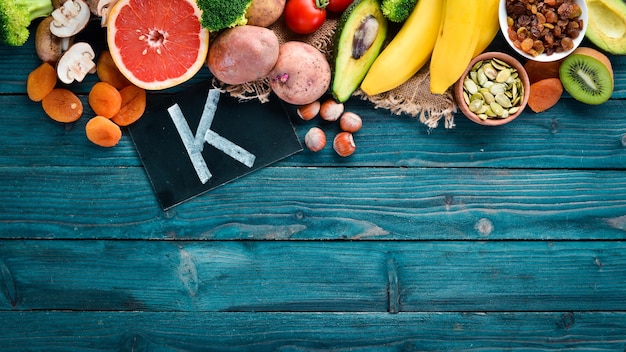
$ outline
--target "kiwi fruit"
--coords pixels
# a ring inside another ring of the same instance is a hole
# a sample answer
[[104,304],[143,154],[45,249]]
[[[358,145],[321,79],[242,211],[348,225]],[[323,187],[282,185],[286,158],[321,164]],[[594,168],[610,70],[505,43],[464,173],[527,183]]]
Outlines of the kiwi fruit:
[[594,55],[589,55],[589,52],[574,52],[562,61],[559,70],[559,77],[565,90],[575,99],[586,104],[597,105],[606,102],[611,96],[613,92],[614,86],[612,69],[608,61]]

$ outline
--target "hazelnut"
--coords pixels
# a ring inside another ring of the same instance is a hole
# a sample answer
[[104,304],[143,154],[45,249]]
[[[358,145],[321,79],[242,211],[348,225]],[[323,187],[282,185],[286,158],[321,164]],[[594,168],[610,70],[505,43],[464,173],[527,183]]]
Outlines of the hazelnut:
[[343,157],[346,157],[351,155],[355,152],[356,148],[353,137],[352,133],[346,132],[341,132],[336,135],[333,143],[333,147],[337,154]]
[[340,127],[343,131],[348,132],[354,133],[358,131],[362,126],[362,120],[360,116],[352,112],[344,112],[341,116],[339,121]]
[[313,152],[317,152],[321,150],[325,147],[326,143],[326,137],[324,131],[317,127],[313,127],[305,134],[305,144],[309,150]]
[[321,105],[319,101],[315,101],[308,104],[301,106],[297,109],[297,113],[300,118],[306,121],[308,121],[316,117],[320,111],[320,105]]
[[321,118],[327,121],[332,122],[337,121],[344,111],[344,107],[343,103],[339,103],[332,99],[328,99],[321,104],[319,113],[320,113]]

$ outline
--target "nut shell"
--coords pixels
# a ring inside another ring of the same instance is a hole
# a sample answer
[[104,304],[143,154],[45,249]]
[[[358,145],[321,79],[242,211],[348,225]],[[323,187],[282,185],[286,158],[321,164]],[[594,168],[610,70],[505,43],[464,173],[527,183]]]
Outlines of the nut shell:
[[315,101],[308,104],[301,106],[297,109],[297,113],[299,117],[303,120],[308,121],[314,118],[319,114],[320,110],[320,105],[321,105],[319,101]]
[[323,130],[317,127],[313,127],[305,134],[305,144],[309,150],[313,152],[317,152],[321,150],[325,147],[326,143],[326,136]]
[[328,99],[321,104],[319,113],[321,118],[327,121],[332,122],[337,121],[344,112],[344,107],[343,103],[336,102],[334,99]]
[[346,132],[339,132],[335,137],[333,143],[333,147],[337,154],[343,157],[351,156],[356,150],[356,145],[355,145],[352,133]]
[[360,116],[353,112],[347,111],[342,114],[339,121],[340,127],[343,131],[348,132],[354,133],[358,131],[362,126],[362,120]]

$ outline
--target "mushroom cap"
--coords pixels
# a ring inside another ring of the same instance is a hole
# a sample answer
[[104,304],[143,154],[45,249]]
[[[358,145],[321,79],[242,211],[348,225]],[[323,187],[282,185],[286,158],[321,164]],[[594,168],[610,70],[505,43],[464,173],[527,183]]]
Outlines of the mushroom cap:
[[66,0],[62,6],[54,10],[51,15],[54,19],[50,24],[50,31],[58,37],[64,38],[73,36],[84,29],[88,24],[91,14],[89,7],[83,0]]

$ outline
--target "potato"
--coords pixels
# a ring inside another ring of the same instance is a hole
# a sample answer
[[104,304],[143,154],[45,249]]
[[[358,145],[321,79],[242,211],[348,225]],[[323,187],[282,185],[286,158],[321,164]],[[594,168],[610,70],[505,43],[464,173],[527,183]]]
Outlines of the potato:
[[286,0],[252,0],[252,2],[246,13],[246,17],[249,25],[254,25],[264,27],[268,27],[279,19],[285,7]]
[[207,65],[212,74],[223,83],[235,85],[254,81],[266,77],[277,61],[280,43],[274,32],[266,28],[257,26],[244,25],[228,29],[219,34],[212,42],[208,54]]
[[331,79],[331,68],[325,56],[317,49],[311,45],[300,41],[289,41],[280,45],[279,55],[276,64],[269,74],[270,86],[272,90],[279,98],[288,103],[295,105],[303,105],[308,104],[318,99],[328,91]]

